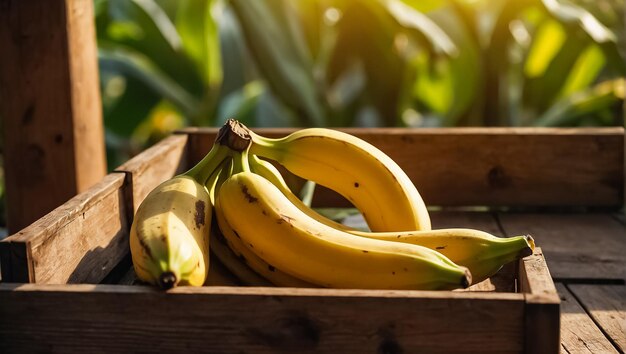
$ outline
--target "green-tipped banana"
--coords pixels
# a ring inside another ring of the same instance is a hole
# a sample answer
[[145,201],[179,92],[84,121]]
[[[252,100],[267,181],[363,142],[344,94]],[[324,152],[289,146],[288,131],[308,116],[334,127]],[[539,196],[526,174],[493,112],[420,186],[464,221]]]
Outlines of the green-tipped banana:
[[443,254],[455,263],[466,267],[470,270],[474,283],[479,282],[493,275],[505,264],[533,253],[534,247],[534,241],[530,235],[505,238],[500,238],[483,231],[465,228],[446,229],[422,231],[382,232],[367,232],[353,229],[345,225],[338,223],[319,214],[302,202],[287,186],[280,173],[270,162],[260,159],[254,155],[249,155],[249,161],[251,170],[265,178],[277,187],[293,204],[310,217],[326,225],[349,233],[358,236],[397,242],[403,242],[423,246],[438,251]]
[[518,236],[505,238],[500,238],[483,231],[465,228],[456,228],[452,229],[442,229],[427,231],[372,233],[357,231],[350,231],[354,235],[371,238],[420,245],[438,251],[457,264],[467,267],[472,274],[474,283],[480,282],[494,275],[505,264],[532,254],[535,246],[533,238],[529,235]]

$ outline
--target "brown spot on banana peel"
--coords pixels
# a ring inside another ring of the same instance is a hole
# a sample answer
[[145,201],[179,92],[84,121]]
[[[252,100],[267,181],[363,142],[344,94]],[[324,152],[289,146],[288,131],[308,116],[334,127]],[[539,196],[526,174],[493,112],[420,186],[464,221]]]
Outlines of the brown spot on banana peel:
[[240,186],[246,200],[250,203],[254,203],[258,201],[258,198],[257,198],[250,194],[250,193],[247,186],[243,184],[240,183]]
[[268,264],[268,267],[269,271],[274,272],[275,272],[275,267],[271,265]]
[[155,260],[152,255],[151,251],[143,238],[138,236],[138,240],[140,245],[144,252],[150,259]]
[[437,245],[436,250],[442,250],[446,248],[446,246],[438,246]]
[[354,182],[354,187],[357,188],[359,187],[359,183],[358,182]]
[[205,225],[205,208],[206,206],[204,201],[200,200],[197,200],[195,204],[195,213],[194,217],[196,226],[199,230],[200,227]]
[[277,219],[277,223],[280,224],[281,224],[284,222],[285,222],[291,225],[293,220],[294,220],[293,218],[287,215],[281,214],[280,215],[279,219]]

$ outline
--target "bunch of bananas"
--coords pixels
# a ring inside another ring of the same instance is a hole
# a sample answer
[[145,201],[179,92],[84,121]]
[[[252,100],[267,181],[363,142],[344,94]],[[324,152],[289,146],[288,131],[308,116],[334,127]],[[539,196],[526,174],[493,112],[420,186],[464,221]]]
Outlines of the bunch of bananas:
[[[528,235],[502,238],[474,229],[449,229],[431,230],[429,214],[419,193],[403,170],[389,157],[372,145],[354,136],[334,130],[318,128],[303,129],[280,139],[270,139],[256,134],[235,120],[230,120],[221,128],[213,147],[203,160],[187,172],[163,183],[153,190],[140,205],[133,221],[130,244],[134,267],[140,279],[166,289],[178,285],[204,285],[208,272],[209,251],[244,284],[260,286],[317,287],[381,289],[423,289],[438,290],[463,288],[492,276],[506,263],[532,254],[535,241]],[[293,194],[275,165],[269,161],[277,163],[296,175],[334,190],[351,202],[363,215],[371,231],[356,230],[322,216]]]

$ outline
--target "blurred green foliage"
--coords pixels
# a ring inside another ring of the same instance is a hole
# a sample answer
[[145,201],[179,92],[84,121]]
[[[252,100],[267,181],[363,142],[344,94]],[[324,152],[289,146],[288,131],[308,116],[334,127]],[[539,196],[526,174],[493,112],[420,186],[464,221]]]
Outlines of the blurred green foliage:
[[95,0],[102,88],[109,163],[112,167],[178,128],[186,126],[217,126],[232,116],[251,126],[416,126],[550,126],[623,125],[622,104],[624,97],[624,47],[624,2],[615,0],[594,1],[518,0],[364,0],[128,0]]
[[[592,126],[623,125],[626,63],[625,4],[620,0],[94,0],[108,163],[110,170],[178,128],[189,126],[218,126],[232,116],[253,127],[268,126],[368,126],[444,127],[449,126]],[[0,225],[4,224],[4,204],[0,202]],[[4,194],[0,167],[0,199]]]

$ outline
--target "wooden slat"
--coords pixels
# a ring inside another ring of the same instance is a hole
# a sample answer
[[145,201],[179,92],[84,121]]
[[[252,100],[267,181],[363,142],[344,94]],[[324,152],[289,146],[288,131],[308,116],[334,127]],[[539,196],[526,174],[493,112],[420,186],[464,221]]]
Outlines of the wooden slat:
[[520,294],[342,290],[316,289],[224,287],[178,288],[166,293],[140,286],[98,285],[41,286],[0,284],[0,318],[11,318],[11,321],[0,321],[0,352],[25,352],[53,350],[65,352],[149,352],[178,351],[182,348],[189,352],[329,352],[340,353],[359,352],[408,353],[423,352],[434,353],[445,352],[508,353],[519,352],[522,346],[523,300]]
[[590,285],[572,284],[567,286],[581,303],[584,308],[601,328],[611,339],[621,352],[626,352],[626,286],[622,285]]
[[560,337],[559,299],[540,247],[536,247],[533,255],[523,258],[519,263],[519,283],[520,291],[525,293],[526,304],[525,313],[525,353],[554,353],[558,352]]
[[128,183],[131,187],[128,198],[131,202],[133,214],[148,193],[162,182],[185,170],[187,165],[186,160],[186,150],[187,136],[175,134],[161,141],[128,161],[114,170],[117,172],[122,172],[127,173]]
[[[515,206],[593,206],[618,207],[622,205],[624,193],[624,131],[622,127],[608,128],[456,128],[421,129],[392,128],[380,129],[352,128],[343,130],[367,140],[385,152],[401,166],[412,179],[428,205],[460,206],[464,205]],[[184,129],[190,136],[190,161],[198,161],[213,143],[217,129]],[[344,206],[345,202],[334,195],[320,193],[316,200],[319,206]],[[254,129],[260,134],[274,137],[286,135],[294,129]]]
[[617,351],[604,335],[570,292],[563,283],[558,283],[557,288],[561,301],[561,347],[563,353],[588,353],[592,354],[599,353],[617,353]]
[[106,173],[106,162],[97,61],[97,54],[92,1],[70,0],[30,1],[0,0],[0,90],[0,116],[3,120],[3,152],[6,181],[8,227],[11,233],[17,232],[77,194],[98,182]]
[[507,234],[530,234],[535,238],[536,244],[543,249],[551,272],[554,278],[559,279],[579,280],[594,279],[626,279],[626,236],[626,227],[608,214],[543,214],[501,213],[500,217],[501,223]]
[[[3,281],[14,282],[30,282],[60,284],[69,283],[99,283],[107,274],[128,252],[128,238],[129,226],[126,207],[123,197],[124,191],[124,174],[114,173],[106,176],[102,181],[85,192],[78,195],[21,231],[0,241],[1,254],[3,259],[2,270]],[[9,266],[5,269],[7,261]]]

